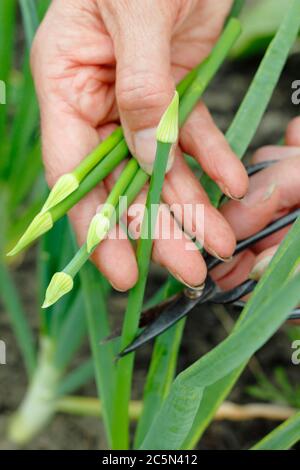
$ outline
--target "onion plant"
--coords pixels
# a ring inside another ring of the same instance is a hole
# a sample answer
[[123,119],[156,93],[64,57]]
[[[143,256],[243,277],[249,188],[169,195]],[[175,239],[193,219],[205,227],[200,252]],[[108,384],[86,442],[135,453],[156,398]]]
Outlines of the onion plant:
[[[128,449],[131,444],[130,420],[138,421],[132,447],[144,449],[189,449],[195,446],[251,357],[276,331],[286,318],[289,312],[300,300],[299,284],[300,275],[293,273],[299,257],[300,221],[296,222],[284,240],[237,322],[233,331],[226,339],[175,377],[178,352],[184,325],[183,320],[156,340],[145,385],[143,400],[138,403],[131,401],[131,383],[134,370],[134,356],[130,355],[115,361],[120,349],[128,344],[136,334],[144,299],[156,219],[149,209],[159,203],[169,151],[177,137],[178,127],[183,124],[224,61],[240,33],[240,22],[234,17],[244,2],[236,2],[219,40],[209,56],[179,84],[173,100],[163,116],[157,131],[157,152],[148,192],[141,232],[150,236],[140,238],[137,249],[139,280],[129,293],[120,342],[102,342],[111,333],[107,305],[111,289],[107,281],[88,260],[93,251],[105,237],[123,211],[119,197],[126,196],[130,205],[149,178],[130,155],[120,127],[68,174],[63,174],[45,199],[39,197],[41,187],[46,188],[41,173],[39,140],[36,136],[38,111],[28,65],[27,52],[22,76],[11,72],[14,31],[16,22],[16,0],[3,0],[0,4],[0,13],[5,15],[6,41],[0,41],[0,73],[9,85],[7,107],[0,107],[1,163],[1,210],[4,215],[5,229],[1,242],[2,253],[9,247],[11,255],[17,255],[39,237],[37,281],[40,301],[44,308],[39,309],[40,331],[37,347],[6,262],[19,258],[1,258],[0,271],[1,295],[12,324],[28,374],[28,388],[21,404],[10,422],[9,437],[17,443],[24,444],[43,429],[58,411],[78,410],[82,414],[90,414],[89,398],[69,396],[92,378],[96,380],[100,408],[109,447],[116,449]],[[239,158],[243,157],[259,125],[300,27],[300,0],[292,0],[237,112],[226,134],[228,142]],[[77,202],[128,156],[126,164],[102,208],[92,219],[85,244],[78,249],[65,215]],[[300,438],[298,413],[253,447],[270,449],[289,448]],[[41,2],[37,11],[34,2],[20,0],[28,45],[34,36],[34,29],[44,13],[46,2]],[[153,305],[179,291],[183,286],[171,277],[149,302]],[[88,337],[93,357],[75,368],[71,368],[72,360]],[[221,192],[205,174],[201,180],[214,206],[219,205]],[[19,102],[12,126],[7,109]],[[29,155],[33,164],[29,167],[27,161]]]

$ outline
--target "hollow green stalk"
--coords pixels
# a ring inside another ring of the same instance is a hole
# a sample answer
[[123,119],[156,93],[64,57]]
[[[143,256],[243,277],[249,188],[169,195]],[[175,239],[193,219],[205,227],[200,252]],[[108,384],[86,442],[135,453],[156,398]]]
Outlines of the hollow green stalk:
[[[101,401],[97,398],[92,397],[70,396],[66,396],[59,399],[56,404],[56,408],[57,412],[61,412],[81,416],[102,417],[103,413],[103,406]],[[142,401],[131,401],[129,405],[129,416],[132,421],[137,421],[141,415],[142,405]]]
[[209,56],[204,61],[199,68],[193,81],[189,86],[181,99],[179,117],[179,125],[182,126],[192,110],[196,105],[201,95],[202,95],[205,89],[216,73],[220,66],[224,61],[228,53],[239,36],[241,32],[241,26],[239,20],[235,18],[231,18]]
[[[156,133],[157,143],[157,148],[153,171],[150,181],[150,185],[146,201],[145,212],[142,223],[141,234],[138,244],[137,251],[137,260],[139,275],[138,281],[130,292],[122,331],[121,342],[121,348],[124,348],[134,337],[138,327],[139,317],[142,306],[150,261],[161,193],[169,155],[172,145],[177,141],[178,135],[178,94],[177,91],[171,103],[162,117]],[[119,360],[117,371],[117,380],[115,393],[112,426],[113,449],[127,449],[129,444],[129,423],[128,406],[130,399],[130,393],[131,375],[133,367],[133,354]]]

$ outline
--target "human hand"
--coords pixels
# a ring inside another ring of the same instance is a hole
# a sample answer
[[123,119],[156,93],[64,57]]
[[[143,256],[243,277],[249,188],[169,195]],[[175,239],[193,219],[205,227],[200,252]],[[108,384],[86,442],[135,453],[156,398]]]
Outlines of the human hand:
[[[289,124],[286,133],[284,146],[268,146],[260,148],[253,156],[252,163],[257,163],[269,160],[279,160],[275,164],[250,178],[250,189],[245,199],[239,203],[230,201],[224,205],[221,211],[232,227],[238,240],[244,239],[260,230],[274,220],[290,212],[296,208],[300,207],[300,195],[299,191],[300,181],[300,118],[295,118]],[[280,243],[290,228],[290,226],[275,233],[271,236],[258,243],[252,248],[236,256],[230,263],[217,267],[212,274],[213,278],[223,289],[230,289],[244,281],[250,276],[256,280],[260,279],[278,248]]]
[[[218,37],[232,1],[214,2],[206,0],[113,0],[53,0],[35,39],[32,52],[32,68],[41,110],[43,153],[48,183],[51,187],[61,174],[71,171],[113,128],[120,118],[130,149],[145,170],[151,171],[155,150],[154,130],[173,95],[175,83],[208,54]],[[181,205],[188,203],[205,205],[205,249],[223,258],[231,257],[235,244],[235,237],[229,225],[211,205],[205,193],[183,159],[181,150],[193,155],[227,195],[239,199],[247,192],[248,179],[244,169],[229,147],[224,137],[214,124],[204,104],[199,104],[182,130],[175,163],[167,176],[162,196],[168,204],[176,202]],[[93,260],[100,270],[117,289],[126,290],[135,284],[138,273],[133,249],[126,237],[116,240],[107,239],[94,251]],[[202,284],[206,275],[206,266],[199,252],[186,252],[184,239],[175,239],[174,234],[170,240],[155,240],[153,254],[156,261],[170,270],[177,278],[193,286]],[[105,201],[110,184],[108,179],[89,194],[69,213],[80,244],[85,241],[88,226],[99,205]],[[145,196],[143,191],[140,200]]]

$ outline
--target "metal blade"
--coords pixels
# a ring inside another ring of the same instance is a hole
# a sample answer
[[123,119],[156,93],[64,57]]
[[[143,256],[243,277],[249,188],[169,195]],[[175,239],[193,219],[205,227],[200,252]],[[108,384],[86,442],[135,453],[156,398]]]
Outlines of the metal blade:
[[252,292],[255,287],[257,283],[257,281],[249,279],[243,283],[228,291],[223,291],[217,292],[211,297],[209,301],[213,303],[220,304],[225,304],[234,302],[238,300],[242,297]]
[[[180,294],[180,296],[167,306],[161,315],[144,329],[133,341],[130,345],[129,345],[120,353],[118,357],[122,357],[127,354],[135,350],[150,340],[161,334],[172,326],[189,313],[197,304],[205,302],[212,294],[215,288],[215,284],[209,277],[202,292],[199,292],[199,296],[195,298],[189,298],[185,292]],[[194,295],[195,291],[193,291]]]

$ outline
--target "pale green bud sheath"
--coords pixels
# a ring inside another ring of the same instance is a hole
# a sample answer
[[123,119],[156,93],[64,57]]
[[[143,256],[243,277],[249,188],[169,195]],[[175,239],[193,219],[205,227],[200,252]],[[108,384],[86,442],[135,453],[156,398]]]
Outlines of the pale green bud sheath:
[[110,218],[101,212],[96,214],[93,218],[91,222],[88,230],[87,241],[87,250],[90,254],[94,248],[105,238],[108,233],[110,229]]
[[[64,215],[86,194],[109,174],[128,154],[128,149],[124,140],[121,140],[119,144],[89,173],[76,190],[59,203],[49,209],[48,211],[39,213],[35,218],[15,247],[9,254],[11,256],[16,254],[23,249],[27,247],[27,245],[51,229],[54,223]],[[27,236],[29,231],[36,220],[42,220],[41,216],[44,214],[48,214],[48,219],[52,221],[45,230],[32,237]]]
[[53,207],[62,201],[78,188],[81,182],[108,153],[115,148],[118,143],[123,139],[123,132],[121,127],[118,127],[109,137],[102,142],[88,155],[80,163],[72,172],[62,175],[57,181],[53,187],[42,209],[43,212]]
[[38,214],[33,220],[25,232],[16,245],[6,256],[14,256],[24,248],[30,244],[53,227],[53,222],[52,218],[51,213],[47,211],[48,212],[43,212]]
[[90,254],[94,248],[105,238],[111,227],[111,218],[119,202],[119,199],[131,182],[138,169],[138,162],[133,158],[130,159],[108,197],[104,206],[100,213],[96,214],[93,218],[89,227],[87,238],[87,250]]
[[46,291],[45,299],[42,308],[47,308],[54,304],[60,298],[67,293],[72,290],[73,286],[73,278],[68,274],[64,272],[58,272],[54,274]]
[[72,173],[68,173],[61,176],[57,181],[53,187],[44,205],[41,210],[41,212],[45,212],[56,205],[63,200],[73,192],[79,187],[79,181]]
[[170,104],[164,113],[161,119],[157,128],[156,134],[156,138],[158,142],[173,144],[177,142],[178,138],[178,120],[179,100],[179,96],[177,91],[175,91],[174,96]]

